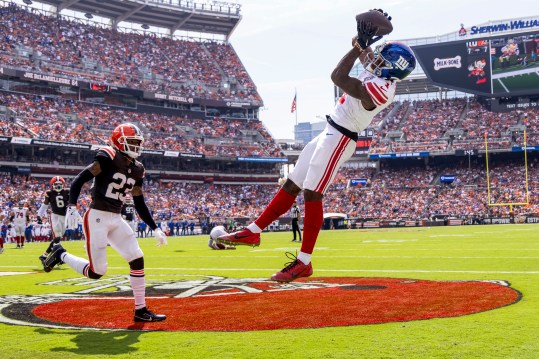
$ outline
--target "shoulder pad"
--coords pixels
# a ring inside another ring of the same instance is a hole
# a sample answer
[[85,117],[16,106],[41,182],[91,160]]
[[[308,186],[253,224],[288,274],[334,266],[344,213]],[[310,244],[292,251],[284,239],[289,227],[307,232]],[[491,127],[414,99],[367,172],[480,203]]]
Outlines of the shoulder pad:
[[116,150],[113,148],[109,146],[107,146],[98,150],[96,157],[99,156],[107,157],[111,159],[111,160],[114,159],[114,158],[116,154]]
[[391,94],[392,97],[392,92],[394,92],[394,85],[390,81],[382,79],[377,77],[372,78],[368,79],[364,82],[365,88],[376,105],[379,106],[386,104]]

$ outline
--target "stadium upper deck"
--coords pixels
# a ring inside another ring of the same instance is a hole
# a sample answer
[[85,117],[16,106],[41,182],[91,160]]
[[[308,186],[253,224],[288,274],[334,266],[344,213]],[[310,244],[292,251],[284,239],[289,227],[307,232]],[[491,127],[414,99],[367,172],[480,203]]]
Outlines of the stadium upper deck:
[[[27,81],[36,79],[48,81],[50,85],[68,85],[75,91],[86,89],[117,93],[151,100],[166,101],[182,105],[236,108],[245,113],[249,111],[254,118],[262,102],[255,85],[232,46],[227,42],[188,37],[180,37],[174,32],[184,28],[179,25],[168,29],[168,35],[163,33],[128,31],[124,32],[116,31],[114,25],[119,31],[120,17],[109,20],[106,26],[61,14],[57,16],[53,13],[42,10],[30,9],[0,1],[1,22],[0,26],[5,34],[0,45],[0,54],[4,68],[0,72],[3,77],[17,78]],[[206,30],[211,30],[213,26],[207,26]]]
[[[241,5],[222,1],[213,1],[161,0],[148,0],[144,1],[136,0],[42,0],[38,2],[50,5],[57,14],[67,9],[85,14],[86,18],[90,19],[97,15],[110,20],[110,25],[114,30],[122,23],[138,23],[143,29],[152,26],[167,29],[172,36],[177,30],[223,35],[228,39],[241,19]],[[25,4],[32,4],[32,0],[24,0]]]

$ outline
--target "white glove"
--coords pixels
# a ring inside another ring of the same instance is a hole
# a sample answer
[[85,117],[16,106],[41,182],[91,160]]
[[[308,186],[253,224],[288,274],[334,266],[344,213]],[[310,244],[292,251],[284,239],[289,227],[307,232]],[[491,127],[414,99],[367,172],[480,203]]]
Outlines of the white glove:
[[46,204],[42,203],[39,209],[37,214],[38,216],[43,218],[46,213],[47,209],[50,206],[48,205],[44,205]]
[[77,223],[77,220],[80,215],[77,210],[77,207],[73,205],[69,206],[68,206],[65,217],[65,228],[68,229],[74,229],[76,228],[71,228],[70,224]]
[[154,230],[154,232],[155,238],[157,242],[157,246],[160,247],[163,245],[168,245],[168,244],[165,233],[159,228],[158,228]]

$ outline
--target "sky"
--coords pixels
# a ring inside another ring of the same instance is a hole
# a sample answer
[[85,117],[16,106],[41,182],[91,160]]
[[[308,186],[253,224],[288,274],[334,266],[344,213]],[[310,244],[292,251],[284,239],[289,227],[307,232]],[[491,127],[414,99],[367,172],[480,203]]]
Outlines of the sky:
[[393,30],[384,40],[399,40],[442,35],[459,30],[461,22],[467,28],[490,21],[539,15],[537,0],[515,0],[508,2],[478,0],[474,1],[454,0],[449,1],[417,0],[384,0],[380,1],[336,0],[237,0],[231,1],[242,5],[242,19],[231,36],[230,41],[256,85],[265,105],[260,111],[260,119],[276,139],[293,139],[296,113],[291,113],[291,107],[294,96],[297,91],[297,122],[320,122],[334,106],[333,84],[330,79],[330,74],[344,54],[350,50],[352,37],[356,34],[355,15],[373,8],[382,8],[392,16]]

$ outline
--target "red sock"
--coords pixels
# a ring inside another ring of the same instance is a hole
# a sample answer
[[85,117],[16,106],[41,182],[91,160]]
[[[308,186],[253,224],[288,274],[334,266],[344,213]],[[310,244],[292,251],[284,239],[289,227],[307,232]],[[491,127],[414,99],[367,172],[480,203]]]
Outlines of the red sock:
[[291,207],[296,197],[288,193],[281,188],[274,197],[262,213],[254,222],[259,228],[263,230],[265,228],[275,220],[288,211]]
[[309,254],[312,254],[315,246],[318,235],[323,223],[323,209],[322,202],[309,202],[305,201],[305,214],[304,218],[303,239],[301,248],[301,252]]

